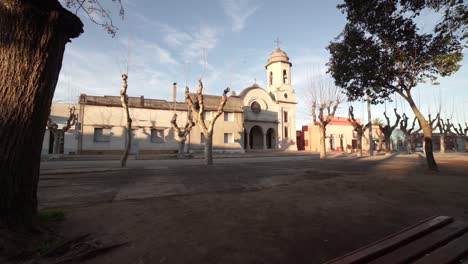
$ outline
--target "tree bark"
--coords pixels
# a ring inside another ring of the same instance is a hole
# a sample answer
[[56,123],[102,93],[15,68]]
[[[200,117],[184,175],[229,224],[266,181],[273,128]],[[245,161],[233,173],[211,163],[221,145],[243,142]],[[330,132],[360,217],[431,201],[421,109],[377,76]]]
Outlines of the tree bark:
[[205,134],[205,164],[207,165],[211,165],[213,164],[212,147],[212,136],[211,134],[207,134],[206,136]]
[[132,120],[130,116],[128,103],[127,88],[127,74],[122,74],[122,83],[123,81],[122,87],[120,92],[121,100],[122,107],[124,111],[124,115],[126,122],[126,142],[125,149],[121,158],[121,168],[126,167],[126,165],[131,146],[132,136]]
[[78,37],[82,32],[83,25],[78,17],[61,7],[57,0],[34,1],[2,0],[0,4],[0,156],[0,223],[12,227],[30,227],[34,224],[37,211],[37,187],[39,178],[40,158],[43,138],[52,100],[60,71],[66,43],[72,38]]
[[320,159],[326,159],[326,145],[325,141],[326,137],[326,127],[321,125],[319,125],[320,143]]
[[374,155],[374,147],[373,134],[372,136],[373,131],[371,130],[373,130],[372,126],[371,107],[370,99],[368,97],[367,102],[368,120],[369,125],[370,123],[369,130],[369,155],[372,156]]
[[362,138],[363,134],[361,133],[357,133],[357,141],[358,153],[359,157],[362,157],[363,156],[362,147]]
[[190,108],[187,114],[187,121],[185,125],[184,130],[180,129],[178,125],[177,124],[177,116],[178,116],[175,112],[172,119],[171,118],[171,123],[173,128],[179,139],[178,147],[178,158],[185,158],[189,153],[186,154],[184,150],[185,148],[185,143],[190,134],[190,132],[194,124],[191,111]]
[[184,148],[185,150],[185,144],[186,140],[184,137],[182,140],[181,138],[178,144],[178,158],[184,158],[186,154],[185,153]]
[[391,135],[385,135],[385,149],[386,147],[385,151],[386,155],[387,155],[391,154],[392,150],[391,149],[391,139],[390,141]]
[[413,147],[413,140],[410,138],[408,138],[412,136],[410,135],[407,139],[407,153],[410,154],[412,153]]
[[438,171],[438,167],[433,154],[432,130],[432,127],[419,110],[412,98],[411,94],[408,92],[406,98],[416,117],[423,132],[424,138],[423,142],[424,150],[426,157],[427,164],[429,169],[434,171]]
[[54,132],[54,139],[53,154],[60,154],[60,144],[62,135],[63,135],[59,129],[55,134]]
[[445,145],[445,135],[442,133],[441,132],[440,139],[440,153],[444,153],[446,152]]

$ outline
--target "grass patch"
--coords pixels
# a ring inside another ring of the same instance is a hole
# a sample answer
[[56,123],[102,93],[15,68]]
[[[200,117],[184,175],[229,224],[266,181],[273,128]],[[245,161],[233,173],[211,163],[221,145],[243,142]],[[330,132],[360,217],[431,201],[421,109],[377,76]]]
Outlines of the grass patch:
[[65,214],[63,210],[59,209],[49,209],[47,210],[43,210],[38,213],[38,217],[40,221],[44,223],[51,222],[59,222],[64,220],[65,218]]

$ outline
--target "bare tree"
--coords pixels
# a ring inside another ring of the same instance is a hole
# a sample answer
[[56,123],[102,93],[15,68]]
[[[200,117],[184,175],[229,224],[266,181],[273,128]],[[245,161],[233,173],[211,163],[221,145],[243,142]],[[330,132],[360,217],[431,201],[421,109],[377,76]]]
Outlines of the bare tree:
[[122,86],[120,92],[120,97],[123,110],[124,108],[124,112],[126,123],[126,142],[125,149],[121,158],[121,167],[126,167],[126,164],[131,145],[132,137],[132,130],[131,128],[132,124],[132,120],[130,116],[128,103],[127,88],[127,83],[128,75],[125,73],[121,75],[122,79]]
[[385,142],[385,148],[386,154],[390,154],[391,152],[391,142],[390,138],[393,131],[398,125],[401,118],[401,116],[397,113],[397,109],[395,108],[394,107],[394,112],[397,118],[394,124],[395,125],[391,125],[390,120],[386,113],[386,111],[384,111],[384,116],[387,122],[386,125],[380,124],[379,123],[379,128],[380,130],[383,134]]
[[[118,29],[113,23],[112,18],[110,14],[111,12],[105,8],[103,6],[98,0],[58,0],[62,3],[69,9],[73,11],[75,15],[82,13],[91,20],[90,21],[106,30],[112,37],[115,37]],[[125,11],[122,4],[122,0],[111,0],[114,2],[118,2],[119,8],[119,14],[123,19]]]
[[178,116],[175,112],[171,121],[172,126],[176,132],[179,139],[178,156],[178,158],[185,158],[186,156],[185,151],[184,153],[185,144],[188,135],[189,135],[192,128],[195,124],[193,121],[192,112],[190,109],[187,112],[187,120],[184,129],[180,129],[178,125],[177,124],[177,118]]
[[405,136],[407,153],[411,155],[413,148],[414,150],[414,143],[416,135],[418,134],[421,129],[422,128],[415,130],[415,126],[417,118],[415,117],[414,117],[411,128],[408,128],[408,122],[409,118],[407,117],[405,113],[403,113],[402,118],[400,122],[400,129],[404,134]]
[[[438,126],[438,121],[440,118],[440,111],[433,120],[430,113],[429,115],[428,113],[428,118],[427,122],[428,126],[431,130],[431,147],[430,145],[431,152],[433,151],[432,138],[432,133]],[[426,155],[426,143],[429,141],[427,141],[425,136],[424,135],[423,146],[423,150]],[[422,129],[421,124],[421,123],[420,122],[420,126]],[[419,118],[418,121],[420,121]],[[423,131],[424,133],[424,131],[422,128]]]
[[[383,126],[383,121],[379,118],[375,118],[372,123],[372,126],[378,126],[379,128],[375,131],[378,139],[378,144],[376,148],[376,149],[379,153],[382,149],[384,139],[384,135],[381,129],[380,128],[380,126]],[[372,138],[371,140],[373,140]]]
[[311,83],[311,93],[312,97],[311,108],[311,112],[314,124],[319,127],[320,143],[320,159],[326,159],[326,147],[325,143],[326,133],[326,127],[330,122],[334,116],[339,105],[343,102],[344,98],[337,87],[330,82],[327,84],[322,80]]
[[372,126],[371,125],[369,121],[367,124],[363,124],[356,121],[355,116],[354,118],[353,107],[351,106],[349,107],[348,116],[349,114],[348,120],[352,125],[357,135],[357,145],[359,157],[362,157],[362,139],[363,135],[368,128]]
[[451,124],[449,119],[446,119],[446,123],[442,118],[438,118],[437,125],[436,127],[438,127],[440,134],[440,151],[441,153],[445,153],[446,152],[446,148],[445,141],[447,135],[452,133],[451,128],[453,124]]
[[50,115],[47,122],[47,127],[52,133],[54,138],[53,145],[53,149],[52,153],[55,154],[59,154],[60,152],[60,143],[65,134],[71,127],[75,125],[77,119],[77,115],[75,114],[75,110],[76,110],[74,106],[70,107],[69,108],[69,117],[68,117],[66,125],[61,129],[58,128],[58,124],[52,121],[50,117]]
[[463,138],[464,144],[464,149],[466,153],[468,150],[468,125],[465,121],[465,127],[464,129],[460,123],[458,124],[458,128],[453,124],[451,124],[452,127],[456,135]]
[[190,107],[192,112],[196,117],[196,122],[201,130],[205,138],[205,161],[206,165],[213,165],[212,147],[213,133],[214,126],[216,121],[219,117],[224,111],[224,107],[228,99],[227,94],[230,90],[229,86],[224,90],[216,112],[209,125],[207,125],[206,121],[203,116],[205,112],[205,104],[203,96],[203,84],[201,79],[199,79],[199,83],[196,95],[194,99],[190,96],[188,85],[185,89],[185,100]]

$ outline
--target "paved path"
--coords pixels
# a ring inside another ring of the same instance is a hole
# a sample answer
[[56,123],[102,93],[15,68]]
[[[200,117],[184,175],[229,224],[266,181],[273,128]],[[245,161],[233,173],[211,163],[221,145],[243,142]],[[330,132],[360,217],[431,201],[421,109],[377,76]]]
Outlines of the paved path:
[[[176,160],[129,160],[127,168],[119,168],[119,161],[59,161],[42,163],[39,191],[40,208],[53,207],[73,206],[94,203],[133,199],[142,199],[156,197],[238,190],[252,190],[288,184],[310,178],[319,179],[324,177],[321,171],[326,171],[326,175],[333,176],[338,175],[336,165],[329,163],[318,166],[314,161],[320,161],[317,154],[298,156],[281,156],[215,159],[215,166],[205,166],[202,159]],[[340,158],[339,162],[350,160]]]
[[[120,164],[119,160],[85,160],[63,161],[58,160],[56,161],[41,162],[41,174],[45,175],[66,173],[75,172],[73,173],[106,171],[115,170],[120,170]],[[319,158],[318,154],[312,153],[304,153],[300,154],[290,155],[285,154],[260,156],[249,155],[245,157],[237,156],[218,158],[214,159],[214,165],[233,164],[238,163],[242,164],[246,163],[269,162],[292,160],[304,160],[317,159]],[[132,159],[127,161],[127,169],[157,169],[169,167],[177,167],[189,165],[203,165],[205,160],[198,158],[193,159],[181,159],[183,160],[174,159],[136,160]],[[341,155],[341,153],[334,154],[330,154],[330,158]]]
[[[235,158],[224,158],[214,159],[215,166],[205,166],[202,159],[174,160],[129,160],[127,168],[119,168],[119,161],[59,161],[42,163],[39,191],[40,208],[72,206],[94,203],[134,199],[142,199],[167,196],[232,191],[245,191],[254,190],[289,184],[305,180],[319,180],[332,177],[341,176],[345,171],[347,175],[364,173],[364,168],[368,169],[376,164],[381,160],[390,160],[394,156],[382,156],[358,159],[355,155],[330,154],[328,161],[320,161],[318,154],[303,155]],[[419,157],[414,155],[413,160]]]

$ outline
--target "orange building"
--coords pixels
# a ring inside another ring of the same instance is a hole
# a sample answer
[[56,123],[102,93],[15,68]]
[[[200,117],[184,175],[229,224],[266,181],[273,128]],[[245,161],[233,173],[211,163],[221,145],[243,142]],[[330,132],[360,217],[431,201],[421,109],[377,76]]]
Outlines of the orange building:
[[[326,127],[326,138],[325,142],[327,151],[351,151],[357,148],[357,142],[356,133],[347,118],[343,117],[334,117]],[[302,135],[297,139],[301,138],[304,141],[300,144],[305,151],[316,152],[320,152],[320,140],[319,127],[311,123],[305,126],[303,126],[301,131],[297,131]],[[360,119],[356,119],[356,121],[360,122]],[[299,140],[298,145],[299,147]]]

